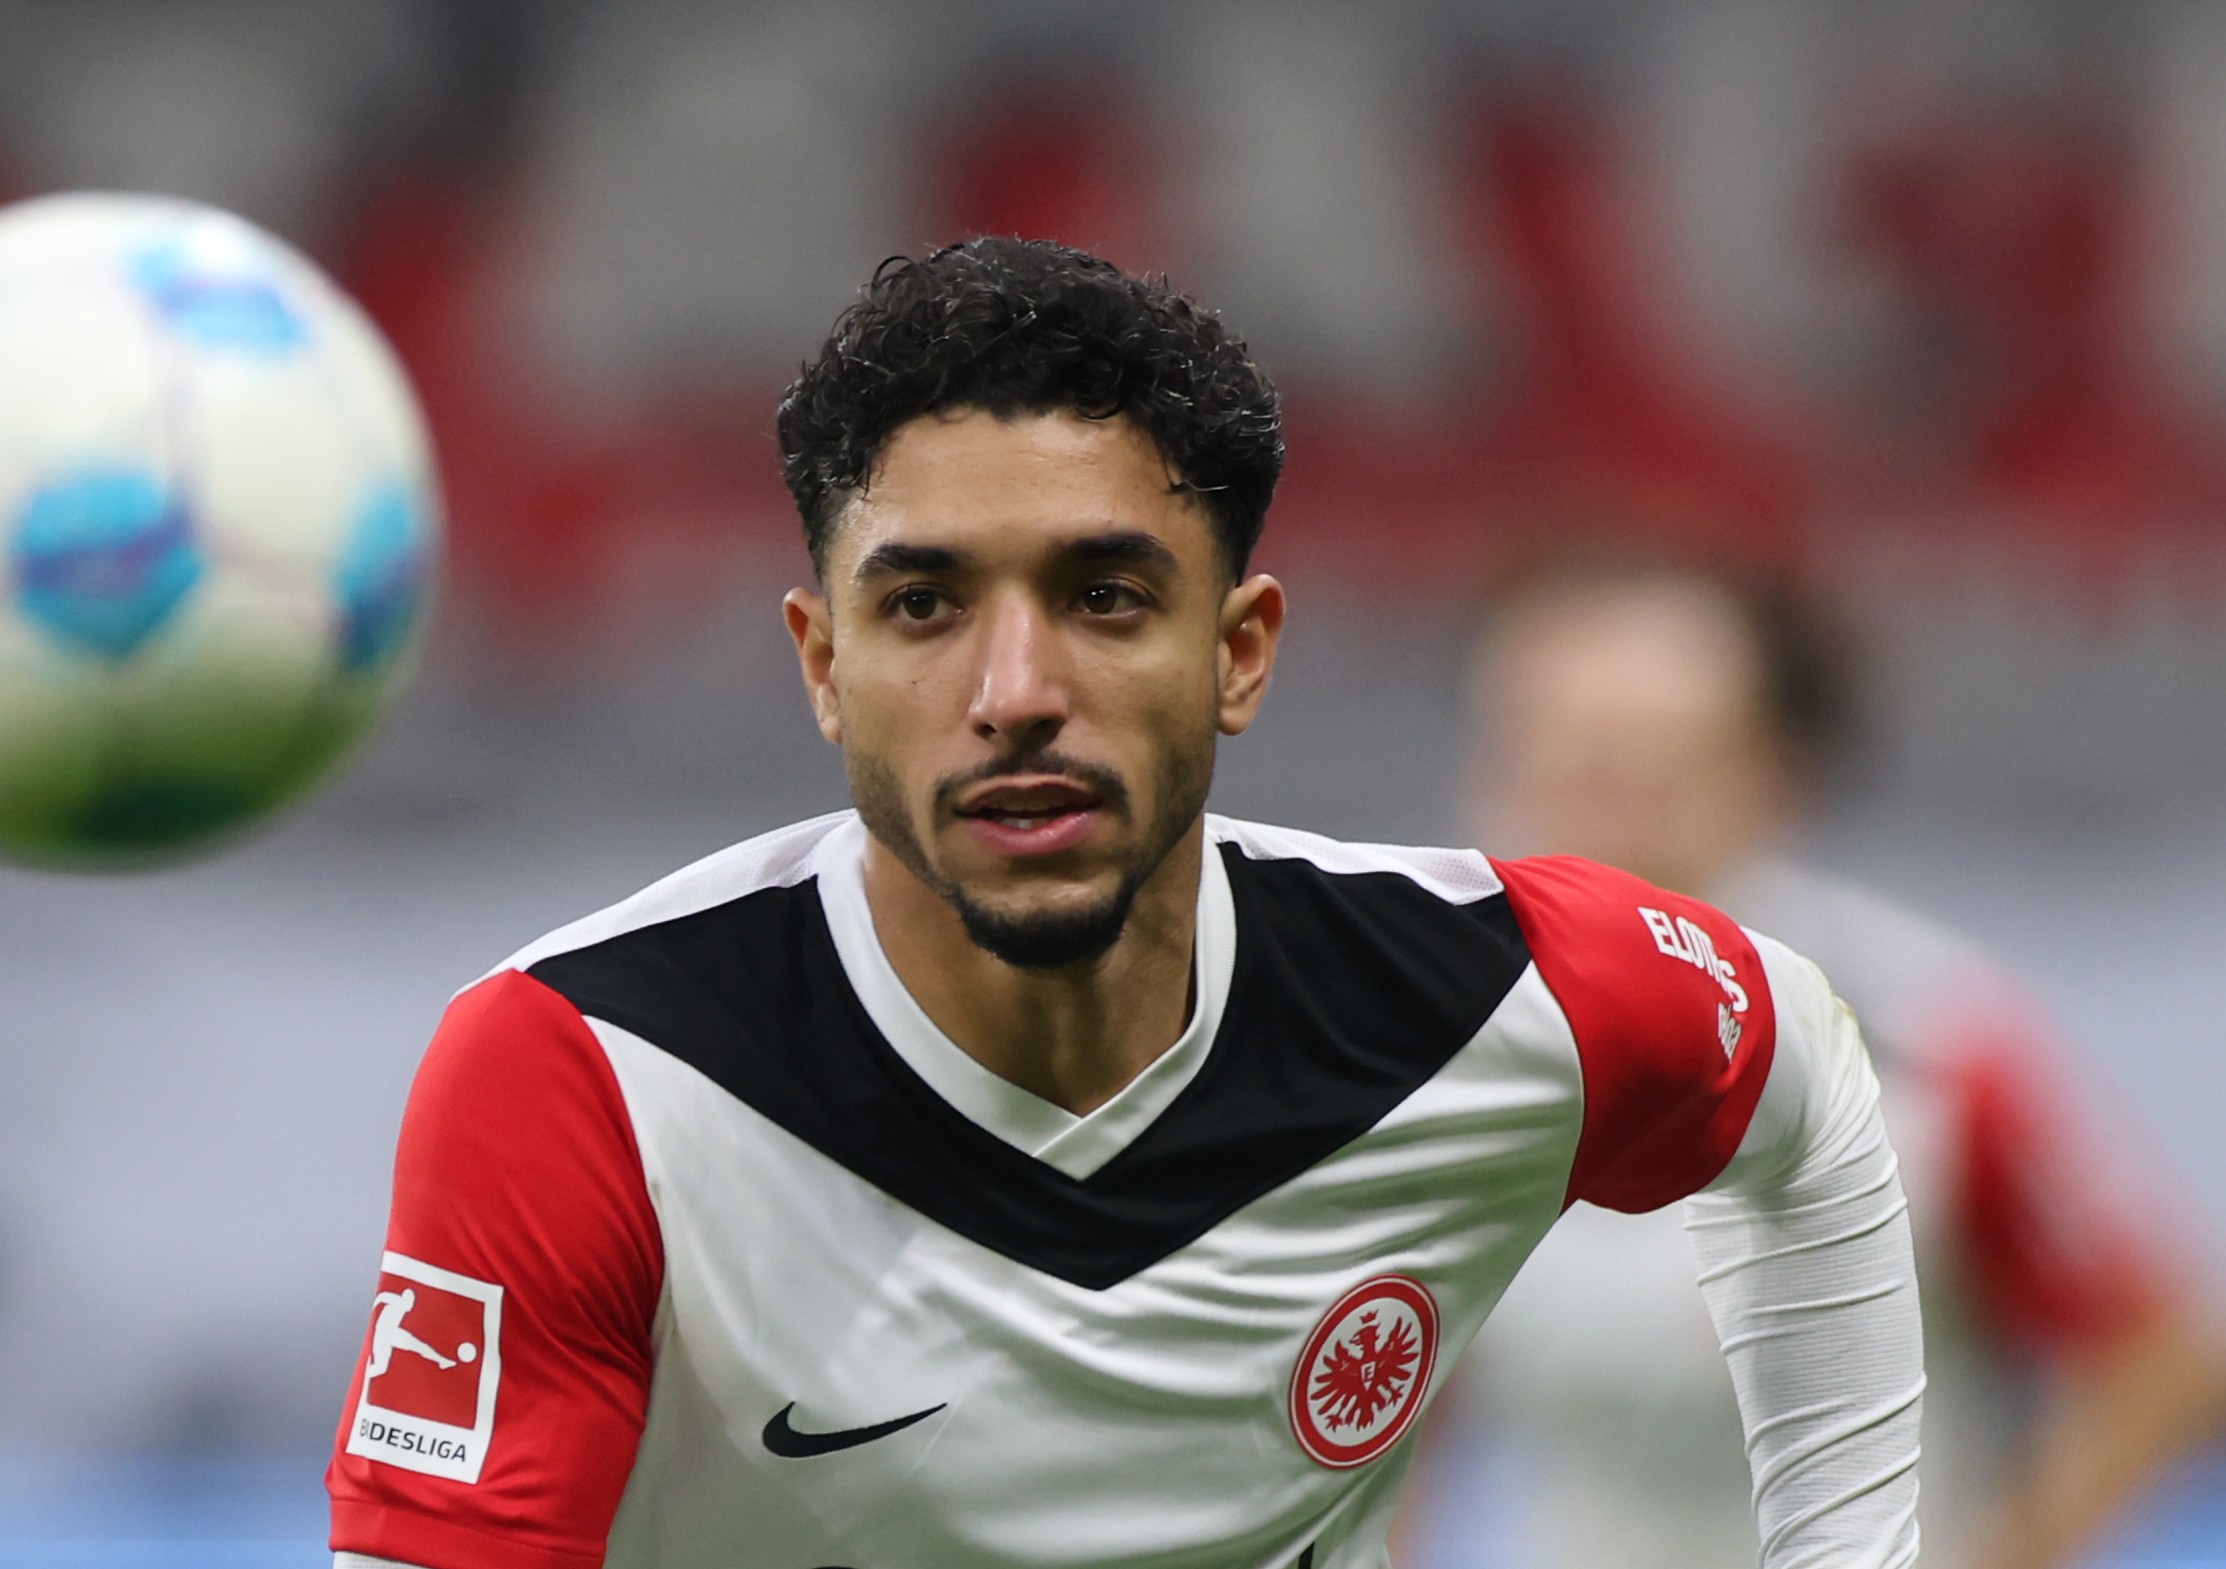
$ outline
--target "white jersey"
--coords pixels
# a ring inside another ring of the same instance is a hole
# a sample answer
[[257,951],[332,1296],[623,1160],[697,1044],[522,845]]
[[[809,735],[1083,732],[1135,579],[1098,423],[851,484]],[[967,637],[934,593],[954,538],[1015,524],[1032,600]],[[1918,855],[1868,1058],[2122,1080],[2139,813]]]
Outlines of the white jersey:
[[[1210,817],[1198,903],[1194,1013],[1182,1038],[1103,1107],[1076,1117],[990,1074],[939,1031],[882,954],[863,890],[864,828],[846,812],[738,845],[525,950],[451,1006],[405,1115],[381,1294],[415,1293],[349,1391],[331,1475],[335,1549],[442,1569],[584,1566],[991,1569],[1124,1564],[1177,1569],[1379,1569],[1413,1424],[1530,1252],[1575,1199],[1650,1209],[1732,1175],[1819,1171],[1872,1115],[1859,1050],[1830,1040],[1832,1007],[1813,968],[1701,906],[1581,861],[1491,863],[1475,852],[1373,848]],[[1877,1453],[1797,1448],[1785,1465],[1789,1519],[1830,1464],[1861,1466],[1868,1493],[1825,1521],[1877,1538],[1864,1563],[1903,1564],[1914,1393],[1914,1285],[1896,1275],[1871,1315],[1890,1412]]]

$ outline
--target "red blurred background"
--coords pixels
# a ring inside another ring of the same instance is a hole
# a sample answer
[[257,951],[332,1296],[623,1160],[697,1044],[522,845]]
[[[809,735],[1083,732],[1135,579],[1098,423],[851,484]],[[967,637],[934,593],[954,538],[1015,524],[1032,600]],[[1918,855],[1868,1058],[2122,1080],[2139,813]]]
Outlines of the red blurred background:
[[[125,58],[0,112],[0,163],[14,192],[138,178],[225,198],[306,243],[370,304],[417,374],[447,455],[458,592],[500,641],[573,647],[602,615],[661,625],[715,557],[794,530],[774,474],[766,411],[786,376],[879,257],[985,231],[1056,237],[1158,271],[1226,306],[1288,390],[1294,459],[1272,536],[1277,561],[1459,595],[1537,533],[1587,527],[1835,568],[1889,540],[1928,570],[2006,570],[2074,584],[2100,608],[2161,581],[2197,612],[2215,603],[2226,475],[2218,454],[2218,326],[2202,285],[2226,258],[2209,191],[2226,169],[2197,61],[2221,49],[2221,23],[2199,7],[1975,6],[1953,27],[1932,8],[1712,3],[1665,7],[1136,8],[1119,16],[989,5],[797,9],[509,4],[331,7],[212,6],[125,34],[103,4],[40,20],[46,57],[112,52]],[[270,113],[255,135],[301,149],[242,170],[207,89]]]

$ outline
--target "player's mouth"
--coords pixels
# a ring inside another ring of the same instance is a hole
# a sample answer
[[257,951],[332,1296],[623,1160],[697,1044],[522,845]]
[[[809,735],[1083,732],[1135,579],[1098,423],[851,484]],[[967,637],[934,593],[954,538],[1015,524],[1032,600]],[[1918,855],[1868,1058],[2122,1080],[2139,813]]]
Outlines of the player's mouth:
[[968,792],[956,806],[956,816],[981,844],[1005,857],[1027,857],[1054,854],[1077,847],[1089,834],[1103,815],[1104,799],[1082,783],[1068,779],[1051,777],[1032,779],[1001,779]]

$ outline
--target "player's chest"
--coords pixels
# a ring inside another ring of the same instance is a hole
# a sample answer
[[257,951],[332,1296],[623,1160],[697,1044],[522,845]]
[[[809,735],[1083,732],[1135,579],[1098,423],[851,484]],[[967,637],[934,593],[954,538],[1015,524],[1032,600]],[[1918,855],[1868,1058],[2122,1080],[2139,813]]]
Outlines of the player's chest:
[[1552,1216],[1558,1191],[1553,1153],[1510,1139],[1501,1182],[1473,1180],[1492,1163],[1418,1136],[1411,1117],[1353,1145],[1115,1285],[1078,1286],[952,1232],[778,1133],[729,1144],[717,1178],[661,1194],[668,1290],[645,1459],[664,1446],[691,1457],[704,1485],[658,1482],[677,1511],[705,1518],[738,1507],[801,1568],[1149,1563],[1271,1569],[1372,1565],[1409,1435],[1432,1389]]

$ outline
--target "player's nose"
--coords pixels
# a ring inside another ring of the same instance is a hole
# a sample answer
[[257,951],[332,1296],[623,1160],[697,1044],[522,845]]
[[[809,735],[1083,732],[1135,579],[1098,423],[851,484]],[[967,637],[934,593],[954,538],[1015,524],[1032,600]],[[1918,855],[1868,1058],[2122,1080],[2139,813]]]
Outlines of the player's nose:
[[1022,595],[984,606],[978,643],[979,664],[968,717],[978,736],[1016,750],[1046,746],[1070,716],[1070,697],[1058,639],[1043,608]]

